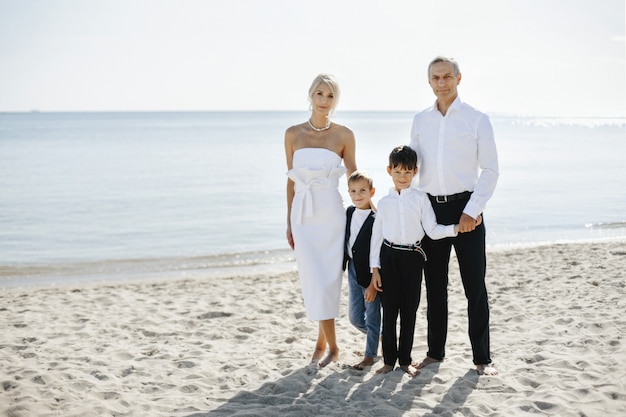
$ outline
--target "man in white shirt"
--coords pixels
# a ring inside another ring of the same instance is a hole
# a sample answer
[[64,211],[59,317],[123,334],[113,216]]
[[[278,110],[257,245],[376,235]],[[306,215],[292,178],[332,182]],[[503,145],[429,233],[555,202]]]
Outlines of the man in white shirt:
[[454,246],[468,303],[469,334],[472,347],[474,364],[480,374],[494,375],[498,372],[491,363],[489,333],[489,308],[485,278],[486,266],[484,217],[481,225],[477,220],[494,191],[499,174],[498,160],[492,126],[487,115],[462,102],[458,96],[457,87],[461,80],[461,73],[455,60],[440,56],[434,59],[428,67],[429,83],[437,99],[433,106],[417,114],[413,121],[410,146],[417,152],[419,163],[419,188],[428,194],[439,224],[459,224],[461,234],[456,237],[439,240],[424,239],[423,245],[428,257],[424,270],[427,294],[428,340],[429,349],[426,357],[417,367],[421,368],[444,359],[448,316],[447,298],[448,266],[452,246]]

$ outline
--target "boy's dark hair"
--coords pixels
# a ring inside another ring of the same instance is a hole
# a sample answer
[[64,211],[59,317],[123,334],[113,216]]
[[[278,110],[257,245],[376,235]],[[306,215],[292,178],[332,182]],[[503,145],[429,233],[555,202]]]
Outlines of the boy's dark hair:
[[373,186],[373,178],[363,171],[355,170],[350,176],[347,181],[348,185],[355,181],[362,180],[360,179],[365,179],[368,183],[370,190]]
[[410,146],[406,145],[402,145],[394,148],[389,156],[389,167],[393,168],[397,167],[401,167],[410,170],[417,169],[417,154]]

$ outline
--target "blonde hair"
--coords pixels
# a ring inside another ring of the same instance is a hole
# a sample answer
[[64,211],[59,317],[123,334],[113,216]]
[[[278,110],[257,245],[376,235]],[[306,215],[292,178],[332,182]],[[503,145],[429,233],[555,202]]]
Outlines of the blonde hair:
[[372,189],[373,187],[373,178],[363,171],[357,170],[356,169],[349,177],[347,181],[348,185],[349,185],[354,182],[364,179],[368,182],[369,188]]
[[314,94],[318,86],[322,83],[327,84],[331,90],[333,94],[333,102],[332,107],[330,113],[332,115],[338,102],[340,94],[340,89],[337,81],[335,77],[331,74],[325,73],[321,73],[314,79],[308,92],[309,102],[311,102]]

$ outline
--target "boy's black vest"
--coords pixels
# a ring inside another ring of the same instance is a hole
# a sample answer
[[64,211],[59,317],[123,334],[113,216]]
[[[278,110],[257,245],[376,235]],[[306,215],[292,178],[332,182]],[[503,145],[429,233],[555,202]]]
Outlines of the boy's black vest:
[[[357,281],[362,287],[366,288],[370,285],[372,275],[370,271],[369,261],[370,249],[370,243],[372,232],[372,228],[374,221],[374,213],[372,210],[366,219],[359,232],[351,250],[356,273]],[[349,206],[346,212],[347,217],[344,244],[344,257],[343,268],[345,271],[349,258],[347,251],[347,247],[350,236],[350,229],[352,216],[356,208],[355,206]]]

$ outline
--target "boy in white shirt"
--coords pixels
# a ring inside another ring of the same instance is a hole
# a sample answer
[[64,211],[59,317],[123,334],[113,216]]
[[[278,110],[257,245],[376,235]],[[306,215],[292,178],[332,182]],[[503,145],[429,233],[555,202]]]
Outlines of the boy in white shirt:
[[[411,364],[411,354],[417,310],[419,305],[421,289],[422,272],[426,256],[420,243],[425,234],[434,239],[458,236],[459,224],[446,226],[438,224],[427,194],[411,186],[414,177],[417,173],[417,153],[408,146],[400,146],[393,149],[390,155],[387,171],[392,178],[394,185],[389,194],[380,200],[372,231],[370,255],[370,266],[372,270],[372,280],[377,291],[382,292],[383,321],[382,330],[382,342],[384,365],[376,373],[384,374],[393,370],[397,361],[401,369],[412,377],[420,373]],[[399,344],[396,332],[397,316],[400,315],[400,327]]]

